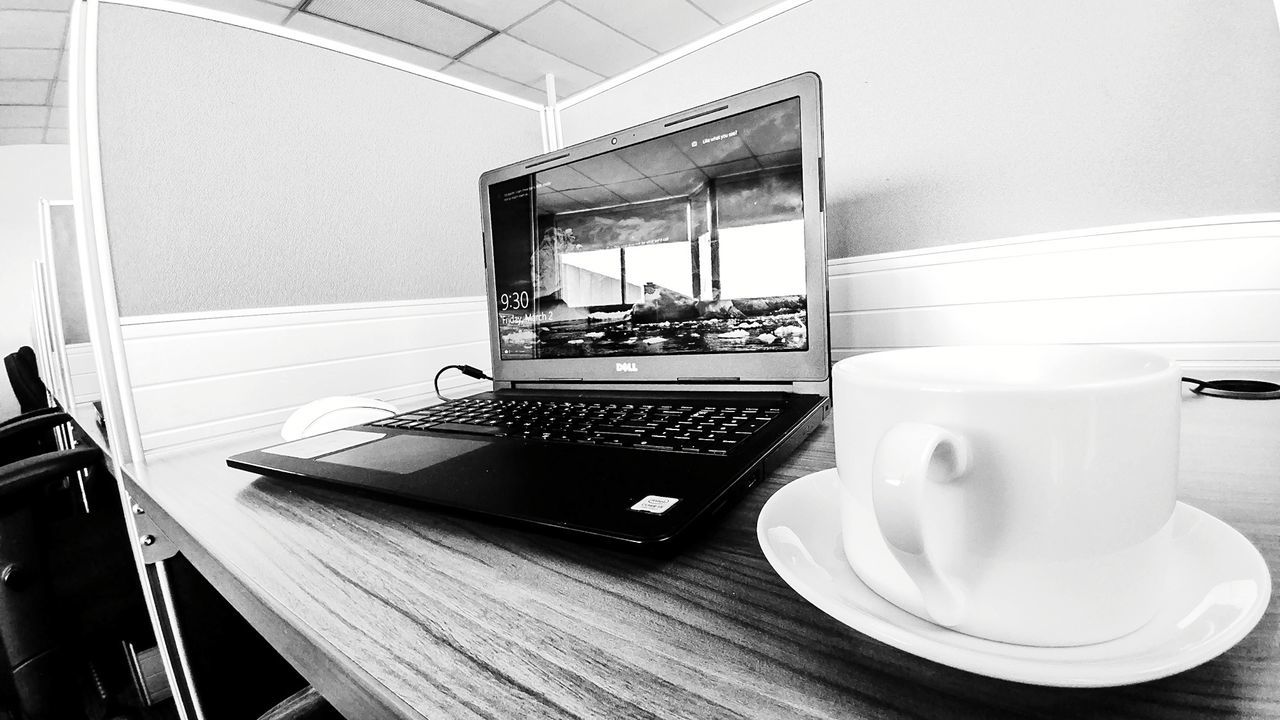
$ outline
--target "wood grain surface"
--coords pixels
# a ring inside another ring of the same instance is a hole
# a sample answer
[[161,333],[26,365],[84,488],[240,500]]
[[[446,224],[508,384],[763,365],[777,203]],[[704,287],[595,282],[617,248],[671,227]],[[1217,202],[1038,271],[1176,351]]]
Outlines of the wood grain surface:
[[[1259,626],[1235,648],[1207,664],[1165,679],[1115,689],[1051,689],[991,679],[917,658],[851,630],[804,601],[772,571],[756,541],[755,521],[767,497],[794,478],[835,465],[831,429],[825,425],[782,466],[680,553],[671,557],[638,556],[339,491],[257,477],[225,467],[225,456],[273,442],[270,433],[242,435],[168,452],[129,472],[126,486],[192,562],[309,681],[349,718],[580,717],[584,718],[1111,717],[1280,717],[1280,603],[1273,601]],[[1275,575],[1280,554],[1280,402],[1226,400],[1186,396],[1180,498],[1230,523],[1259,547]]]

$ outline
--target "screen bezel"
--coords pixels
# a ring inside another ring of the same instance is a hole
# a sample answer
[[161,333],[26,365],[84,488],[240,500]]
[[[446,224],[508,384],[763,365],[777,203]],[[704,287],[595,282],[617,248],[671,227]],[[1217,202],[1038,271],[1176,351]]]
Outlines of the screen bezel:
[[[830,370],[828,299],[826,262],[820,81],[815,73],[806,73],[679,112],[627,129],[486,172],[479,178],[483,223],[488,315],[493,379],[500,383],[517,383],[583,381],[616,383],[721,382],[727,378],[766,383],[826,381]],[[687,129],[793,98],[800,102],[802,187],[806,257],[806,279],[809,349],[773,352],[610,356],[570,358],[503,359],[497,339],[499,330],[489,196],[490,186]]]

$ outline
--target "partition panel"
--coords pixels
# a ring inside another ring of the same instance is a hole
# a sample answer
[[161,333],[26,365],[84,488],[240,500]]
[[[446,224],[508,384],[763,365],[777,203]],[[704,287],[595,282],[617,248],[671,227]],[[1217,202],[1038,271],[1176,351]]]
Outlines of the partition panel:
[[[393,320],[396,307],[447,297],[474,305],[484,285],[477,178],[482,171],[542,151],[539,113],[532,107],[430,79],[404,65],[339,44],[197,8],[157,0],[96,3],[92,85],[99,145],[92,151],[100,166],[102,257],[109,257],[106,306],[117,314],[107,331],[117,337],[113,353],[122,405],[139,404],[124,414],[134,454],[227,431],[276,424],[301,403],[327,395],[378,392],[407,403],[429,400],[424,382],[444,363],[485,361],[474,349],[485,328],[481,313],[429,318],[438,308],[425,312],[411,334],[378,333],[370,343],[352,323],[312,324],[311,340],[347,347],[338,362],[275,340],[271,329],[254,330],[256,317],[306,319],[306,308],[353,309],[377,326],[384,308]],[[262,373],[289,374],[297,369],[314,383],[270,383]],[[258,358],[264,370],[235,370],[246,355]],[[201,403],[197,394],[220,387],[217,403]],[[228,352],[204,354],[210,339]]]
[[479,295],[483,287],[477,179],[483,170],[541,152],[538,114],[531,109],[293,39],[176,12],[102,2],[98,36],[98,114],[106,221],[121,316]]
[[1272,0],[1205,3],[1188,0],[1086,0],[1068,3],[1013,3],[1002,0],[876,2],[872,0],[812,0],[597,95],[566,98],[559,105],[567,145],[801,72],[816,71],[823,80],[829,250],[834,258],[1121,224],[1280,211],[1280,136],[1274,129],[1280,112],[1280,38]]

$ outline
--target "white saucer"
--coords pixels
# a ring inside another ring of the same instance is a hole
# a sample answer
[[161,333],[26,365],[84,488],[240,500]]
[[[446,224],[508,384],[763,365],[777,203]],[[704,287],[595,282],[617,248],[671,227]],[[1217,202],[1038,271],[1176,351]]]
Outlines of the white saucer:
[[850,568],[842,548],[836,471],[832,469],[799,478],[776,492],[765,504],[758,519],[757,535],[765,555],[776,571],[797,593],[831,616],[862,633],[917,656],[982,675],[1033,684],[1067,687],[1103,687],[1129,684],[1167,676],[1201,664],[1228,650],[1256,627],[1270,600],[1271,582],[1265,562],[1254,546],[1230,526],[1195,508],[1178,502],[1174,517],[1174,540],[1178,561],[1171,580],[1168,606],[1140,629],[1117,640],[1081,647],[1051,648],[1014,645],[964,635],[930,623],[893,605],[868,588]]

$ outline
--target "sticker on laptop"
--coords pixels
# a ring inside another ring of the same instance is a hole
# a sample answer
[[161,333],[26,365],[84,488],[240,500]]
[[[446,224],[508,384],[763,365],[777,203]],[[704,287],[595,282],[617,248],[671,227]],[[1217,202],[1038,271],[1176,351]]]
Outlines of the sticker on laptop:
[[630,508],[630,510],[650,513],[659,515],[664,513],[674,505],[679,502],[678,498],[651,495],[645,497]]

